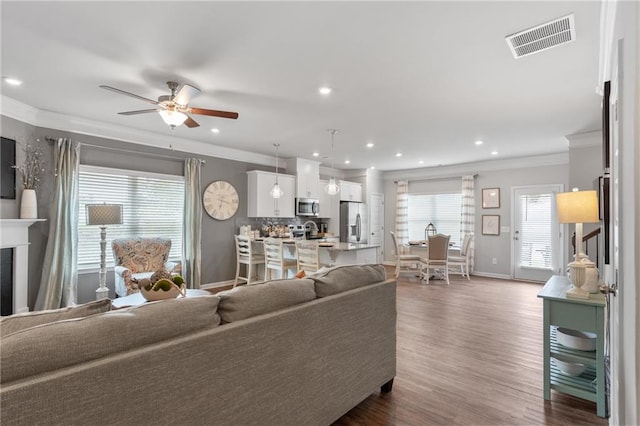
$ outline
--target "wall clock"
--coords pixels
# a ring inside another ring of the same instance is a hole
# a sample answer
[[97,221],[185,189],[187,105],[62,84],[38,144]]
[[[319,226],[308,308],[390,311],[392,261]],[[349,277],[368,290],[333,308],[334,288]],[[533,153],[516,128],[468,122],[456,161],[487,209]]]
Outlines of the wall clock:
[[228,182],[224,181],[214,181],[208,185],[203,194],[203,205],[207,213],[213,218],[219,220],[225,220],[230,218],[237,212],[239,205],[239,197],[235,187]]

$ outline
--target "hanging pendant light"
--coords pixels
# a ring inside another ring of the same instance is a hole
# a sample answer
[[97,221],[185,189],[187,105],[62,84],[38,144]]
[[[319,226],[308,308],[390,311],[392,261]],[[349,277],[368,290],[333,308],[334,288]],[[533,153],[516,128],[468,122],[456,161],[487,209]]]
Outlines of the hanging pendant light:
[[[333,196],[339,194],[340,188],[336,181],[335,177],[331,176],[328,183],[325,187],[325,192],[329,195]],[[331,135],[331,166],[332,172],[334,167],[334,136],[338,131],[333,129],[328,131]]]
[[279,152],[278,147],[279,149],[280,144],[273,144],[276,148],[276,180],[270,192],[272,198],[277,199],[281,198],[284,194],[279,185],[278,180]]

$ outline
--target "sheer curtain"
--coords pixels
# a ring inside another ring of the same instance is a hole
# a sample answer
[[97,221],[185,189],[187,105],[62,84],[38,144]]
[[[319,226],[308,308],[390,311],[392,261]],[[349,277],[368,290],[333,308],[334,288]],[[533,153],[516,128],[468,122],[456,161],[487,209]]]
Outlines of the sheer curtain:
[[201,159],[191,158],[185,160],[185,185],[183,235],[183,256],[184,268],[183,272],[186,283],[189,288],[199,288],[201,283],[201,232],[202,212],[201,189],[200,181],[201,177]]
[[53,200],[49,220],[49,234],[42,271],[42,275],[35,308],[37,310],[54,309],[74,305],[76,301],[77,289],[77,253],[78,237],[77,233],[78,211],[78,184],[79,162],[79,146],[68,139],[59,137],[56,145],[55,154],[55,176]]
[[[463,240],[465,235],[475,232],[475,210],[474,187],[475,177],[472,175],[462,176],[462,193],[461,191],[462,204],[460,228],[460,235]],[[475,238],[472,239],[469,247],[470,255],[470,271],[473,271]]]
[[408,181],[397,181],[396,215],[395,232],[397,243],[402,248],[408,241]]

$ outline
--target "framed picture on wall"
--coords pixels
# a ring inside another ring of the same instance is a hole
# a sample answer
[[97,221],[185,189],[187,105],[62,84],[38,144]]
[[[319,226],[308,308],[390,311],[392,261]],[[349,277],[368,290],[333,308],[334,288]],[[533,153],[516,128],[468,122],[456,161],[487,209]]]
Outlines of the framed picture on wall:
[[500,188],[486,188],[482,190],[482,208],[488,209],[493,208],[500,208]]
[[482,215],[482,235],[500,235],[500,215]]

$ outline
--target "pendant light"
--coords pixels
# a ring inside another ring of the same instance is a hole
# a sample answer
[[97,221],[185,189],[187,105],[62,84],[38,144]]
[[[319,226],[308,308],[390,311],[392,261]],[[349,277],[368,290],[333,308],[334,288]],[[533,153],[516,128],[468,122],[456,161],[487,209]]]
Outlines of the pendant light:
[[276,180],[270,192],[272,198],[277,199],[281,198],[284,194],[279,185],[278,181],[279,151],[278,147],[279,149],[280,144],[275,144],[274,142],[274,147],[276,147]]
[[[333,196],[339,194],[340,188],[336,181],[335,177],[331,176],[328,183],[325,187],[325,192],[329,195]],[[334,137],[338,130],[333,129],[328,131],[331,135],[331,166],[332,172],[334,167]]]

